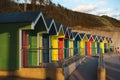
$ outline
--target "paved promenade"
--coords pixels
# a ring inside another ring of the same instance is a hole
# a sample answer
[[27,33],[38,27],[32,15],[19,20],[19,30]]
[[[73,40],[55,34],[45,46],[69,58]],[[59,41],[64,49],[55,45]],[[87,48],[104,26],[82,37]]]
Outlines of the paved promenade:
[[86,58],[78,67],[71,75],[67,80],[97,80],[97,70],[98,58],[96,57],[90,57],[90,56]]

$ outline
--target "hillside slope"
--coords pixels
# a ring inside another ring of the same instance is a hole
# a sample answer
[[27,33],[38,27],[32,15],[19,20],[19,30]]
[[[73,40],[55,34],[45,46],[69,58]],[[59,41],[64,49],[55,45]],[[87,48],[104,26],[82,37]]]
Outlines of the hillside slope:
[[[50,3],[52,4],[45,6],[33,5],[35,6],[28,4],[27,7],[27,11],[42,11],[43,13],[46,18],[54,18],[57,23],[61,23],[65,26],[67,26],[71,29],[76,30],[87,30],[85,29],[89,30],[91,29],[102,30],[107,30],[107,31],[111,30],[109,31],[114,30],[119,30],[120,28],[120,21],[110,17],[106,16],[100,16],[84,13],[72,11],[68,9],[61,6],[62,5],[57,5],[57,7],[54,3]],[[8,12],[19,11],[20,11],[20,12],[24,10],[23,8],[23,4],[19,4],[21,5],[19,7],[16,3],[12,2],[8,1],[10,0],[6,0],[6,4],[4,0],[0,0],[1,1],[3,2],[1,3],[0,4],[0,13]]]

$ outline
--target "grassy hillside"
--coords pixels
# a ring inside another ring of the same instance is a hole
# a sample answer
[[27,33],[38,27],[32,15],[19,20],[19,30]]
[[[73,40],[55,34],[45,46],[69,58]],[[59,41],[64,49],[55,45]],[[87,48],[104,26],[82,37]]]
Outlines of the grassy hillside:
[[[72,11],[68,9],[61,6],[62,5],[57,5],[56,7],[56,5],[52,3],[52,4],[46,6],[32,5],[28,4],[27,7],[27,11],[37,11],[35,10],[39,11],[38,10],[42,11],[45,17],[48,18],[52,18],[50,17],[54,18],[57,23],[61,23],[66,26],[67,26],[72,29],[91,29],[106,30],[113,30],[113,28],[120,28],[120,21],[110,17],[106,16],[100,16],[84,13]],[[2,6],[0,3],[0,12],[8,12],[19,11],[23,11],[23,4],[20,4],[18,7],[17,4],[13,2],[9,2],[9,0],[6,2],[8,3],[3,3],[6,4],[10,3],[9,4],[9,5],[6,6],[2,4]],[[5,0],[1,0],[3,1]]]

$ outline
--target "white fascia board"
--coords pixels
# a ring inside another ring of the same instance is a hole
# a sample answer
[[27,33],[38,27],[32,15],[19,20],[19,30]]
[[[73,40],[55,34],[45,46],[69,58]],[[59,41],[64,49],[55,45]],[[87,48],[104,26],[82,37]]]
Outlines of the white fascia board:
[[49,32],[52,26],[53,25],[54,25],[56,33],[57,33],[57,30],[56,25],[54,19],[52,19],[52,20],[49,26],[51,26],[49,28]]
[[40,13],[36,19],[36,20],[32,22],[31,27],[31,29],[35,29],[35,26],[40,18],[41,16],[45,25],[45,27],[47,31],[47,34],[49,29],[48,30],[47,25],[44,17],[43,16],[42,12],[40,12]]

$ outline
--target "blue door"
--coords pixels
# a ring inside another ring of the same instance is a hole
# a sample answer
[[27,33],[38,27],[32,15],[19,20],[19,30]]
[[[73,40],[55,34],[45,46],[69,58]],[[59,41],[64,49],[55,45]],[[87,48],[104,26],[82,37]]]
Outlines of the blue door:
[[85,55],[87,55],[87,42],[85,42]]
[[107,45],[108,44],[104,43],[104,48],[105,54],[107,51]]
[[97,52],[99,55],[100,51],[100,43],[98,41],[97,46]]
[[74,55],[78,54],[77,43],[76,39],[74,42]]
[[42,49],[43,53],[43,62],[48,63],[49,61],[49,35],[47,34],[43,34],[43,51]]

